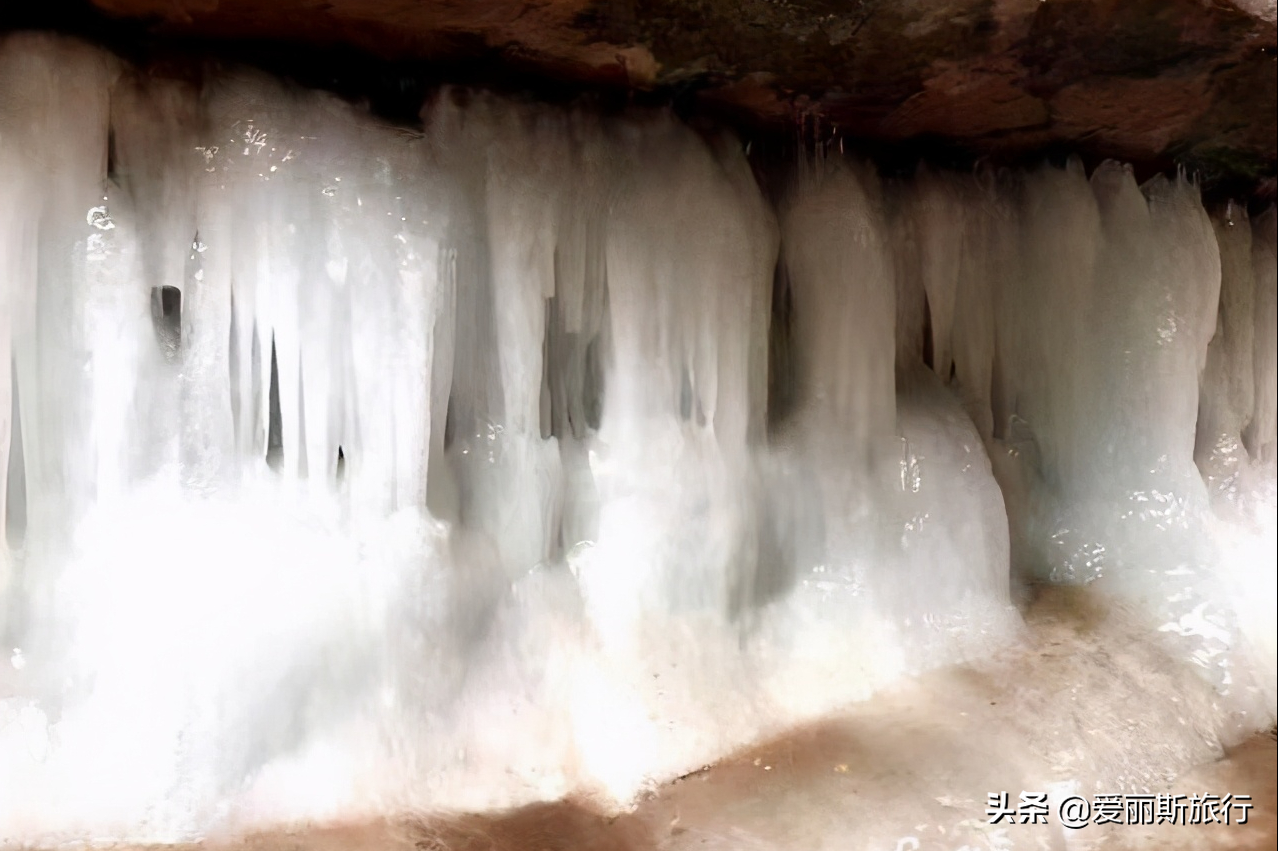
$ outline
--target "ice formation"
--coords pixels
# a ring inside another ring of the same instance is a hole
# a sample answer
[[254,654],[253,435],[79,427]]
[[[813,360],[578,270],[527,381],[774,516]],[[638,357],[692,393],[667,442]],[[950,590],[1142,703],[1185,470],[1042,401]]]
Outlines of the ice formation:
[[1121,165],[959,175],[927,171],[893,182],[842,156],[797,168],[780,198],[765,198],[736,139],[695,133],[661,111],[614,117],[446,90],[424,109],[421,133],[389,128],[343,102],[246,73],[222,72],[196,85],[143,75],[95,49],[47,39],[13,38],[0,45],[0,402],[8,455],[0,627],[8,670],[0,675],[0,838],[181,838],[225,826],[389,808],[493,807],[585,789],[619,802],[759,736],[862,697],[904,675],[984,653],[1015,637],[1012,581],[1100,582],[1200,666],[1249,729],[1273,722],[1274,704],[1275,212],[1206,211],[1188,180],[1159,178],[1141,188]]

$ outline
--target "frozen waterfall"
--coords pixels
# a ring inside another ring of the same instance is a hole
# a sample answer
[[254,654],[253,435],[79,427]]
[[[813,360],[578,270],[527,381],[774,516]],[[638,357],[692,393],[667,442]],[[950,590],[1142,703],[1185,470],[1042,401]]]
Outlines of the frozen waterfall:
[[497,807],[584,791],[618,803],[759,737],[834,710],[911,674],[990,653],[1018,638],[1014,591],[1034,582],[1096,583],[1209,680],[1242,728],[1272,725],[1275,711],[1275,213],[1204,207],[1192,181],[1159,177],[1142,186],[1119,164],[957,174],[922,169],[911,180],[885,178],[848,155],[794,163],[781,191],[765,195],[737,138],[692,130],[661,110],[612,116],[447,89],[424,108],[420,132],[384,126],[352,105],[245,72],[221,71],[201,81],[156,78],[75,42],[16,36],[0,43],[0,406],[0,446],[8,454],[0,580],[0,840],[70,837],[183,838],[225,826],[388,809]]

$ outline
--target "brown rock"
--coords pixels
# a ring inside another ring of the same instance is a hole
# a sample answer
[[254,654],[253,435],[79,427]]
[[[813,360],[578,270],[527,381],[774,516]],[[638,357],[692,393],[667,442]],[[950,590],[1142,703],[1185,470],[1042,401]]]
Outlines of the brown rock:
[[381,57],[443,63],[479,59],[508,67],[509,71],[587,87],[694,92],[697,103],[767,129],[794,123],[798,115],[818,116],[821,128],[873,143],[928,138],[980,155],[1033,153],[1046,145],[1064,145],[1096,157],[1114,156],[1166,167],[1178,162],[1213,180],[1272,183],[1278,153],[1275,91],[1278,72],[1273,0],[811,0],[271,0],[92,0],[111,15],[151,22],[152,33],[213,38],[267,38],[356,47]]

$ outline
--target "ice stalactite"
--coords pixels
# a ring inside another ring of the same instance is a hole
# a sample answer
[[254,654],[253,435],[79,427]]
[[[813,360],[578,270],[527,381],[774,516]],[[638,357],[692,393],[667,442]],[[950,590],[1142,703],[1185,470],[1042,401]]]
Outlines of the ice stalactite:
[[1254,416],[1256,396],[1254,353],[1256,283],[1252,260],[1252,234],[1246,210],[1231,203],[1212,220],[1221,258],[1221,288],[1214,335],[1209,346],[1202,382],[1195,454],[1200,466],[1208,467],[1216,463],[1232,463],[1215,455],[1231,456],[1245,451],[1241,436]]
[[1276,656],[1274,614],[1266,599],[1275,589],[1274,571],[1257,571],[1256,565],[1275,559],[1274,404],[1278,370],[1275,365],[1275,254],[1275,215],[1272,207],[1250,222],[1245,209],[1232,203],[1214,211],[1212,221],[1221,253],[1221,292],[1216,324],[1202,375],[1195,459],[1207,486],[1217,523],[1217,538],[1221,552],[1221,577],[1241,631],[1243,652],[1253,656],[1251,670],[1265,696],[1256,713],[1272,712],[1276,692],[1274,662]]
[[1278,383],[1267,381],[1278,372],[1277,354],[1278,322],[1275,318],[1278,312],[1278,214],[1272,207],[1254,222],[1253,247],[1253,265],[1256,287],[1253,303],[1254,317],[1254,375],[1256,386],[1254,414],[1242,436],[1252,457],[1266,464],[1275,463],[1278,445]]
[[[0,824],[5,836],[175,838],[227,826],[403,808],[488,808],[585,790],[617,803],[763,735],[836,708],[909,674],[990,651],[1016,634],[1009,578],[1100,583],[1177,636],[1240,711],[1273,715],[1251,680],[1272,656],[1272,611],[1241,591],[1272,532],[1274,417],[1274,215],[1207,217],[1192,183],[1161,178],[1141,188],[1120,165],[963,175],[935,172],[889,181],[848,157],[797,168],[773,209],[736,139],[695,133],[661,110],[610,116],[445,89],[423,110],[421,130],[388,128],[349,104],[241,71],[210,72],[200,85],[150,77],[85,46],[19,37],[0,44],[0,374],[14,376],[0,410],[21,412],[0,434],[28,522],[6,558],[0,633],[24,662],[0,678]],[[1252,526],[1223,512],[1234,480]]]
[[[1188,180],[1159,177],[1139,188],[1127,169],[1107,162],[1088,177],[1078,163],[1018,175],[989,173],[965,180],[969,203],[953,206],[947,220],[962,238],[949,238],[943,268],[957,270],[958,288],[982,297],[958,299],[951,330],[934,328],[947,315],[931,311],[934,340],[953,335],[955,389],[984,433],[1008,507],[1015,567],[1029,582],[1099,583],[1183,642],[1182,648],[1250,717],[1273,715],[1271,676],[1250,655],[1266,642],[1261,612],[1240,628],[1238,597],[1245,583],[1270,580],[1252,575],[1273,526],[1272,464],[1243,447],[1249,423],[1264,421],[1258,401],[1275,376],[1265,360],[1270,346],[1253,336],[1273,333],[1261,307],[1268,284],[1255,271],[1265,256],[1263,240],[1254,254],[1245,212],[1232,205],[1212,223]],[[898,233],[918,239],[917,212],[950,205],[957,189],[924,173],[910,188],[921,198],[902,208],[911,219]],[[1224,496],[1247,505],[1245,522],[1225,507]],[[1237,552],[1240,535],[1249,554]]]

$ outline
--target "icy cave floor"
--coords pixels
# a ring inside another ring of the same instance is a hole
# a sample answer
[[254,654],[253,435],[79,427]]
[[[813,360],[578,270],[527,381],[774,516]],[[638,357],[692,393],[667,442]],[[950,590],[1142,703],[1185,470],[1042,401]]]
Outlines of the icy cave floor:
[[[188,846],[109,846],[125,851],[166,847],[266,851],[586,851],[798,851],[1042,849],[1053,851],[1125,851],[1129,849],[1273,849],[1278,843],[1278,754],[1272,732],[1243,738],[1226,748],[1208,729],[1187,738],[1185,727],[1212,715],[1216,697],[1207,685],[1144,638],[1141,629],[1087,591],[1054,587],[1027,606],[1024,640],[995,658],[931,672],[833,716],[747,750],[665,786],[624,815],[607,817],[580,801],[547,802],[505,813],[420,815],[378,822],[302,826],[246,836],[218,837]],[[1053,809],[1047,826],[990,826],[985,812],[990,792],[1045,791],[1050,783],[1068,789],[1080,794],[1251,795],[1254,806],[1245,825],[1164,825],[1151,827],[1095,825],[1065,832]]]

